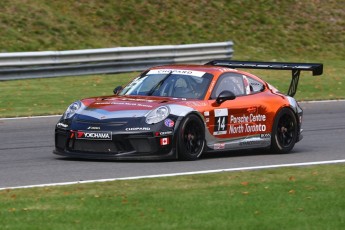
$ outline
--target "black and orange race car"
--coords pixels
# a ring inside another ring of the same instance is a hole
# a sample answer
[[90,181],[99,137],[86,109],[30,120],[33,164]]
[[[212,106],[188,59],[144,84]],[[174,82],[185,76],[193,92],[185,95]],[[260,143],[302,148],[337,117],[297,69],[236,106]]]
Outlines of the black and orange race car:
[[[259,148],[265,148],[269,151],[276,153],[286,153],[292,150],[295,144],[302,139],[302,110],[293,97],[296,92],[299,78],[301,71],[312,71],[313,75],[321,75],[323,70],[323,64],[303,63],[254,62],[221,60],[215,60],[203,65],[170,65],[154,67],[145,71],[123,88],[118,86],[114,91],[115,95],[89,98],[77,101],[70,105],[57,124],[55,131],[55,154],[76,158],[103,159],[133,159],[137,160],[146,159],[169,159],[196,160],[205,152],[211,152]],[[287,95],[280,93],[277,89],[253,74],[238,70],[239,68],[282,70],[292,70],[292,78],[289,90]]]

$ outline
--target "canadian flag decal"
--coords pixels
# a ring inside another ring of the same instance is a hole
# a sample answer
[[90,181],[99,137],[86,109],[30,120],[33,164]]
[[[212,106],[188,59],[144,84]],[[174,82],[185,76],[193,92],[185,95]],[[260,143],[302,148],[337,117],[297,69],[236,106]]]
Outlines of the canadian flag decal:
[[169,138],[167,137],[165,138],[161,138],[160,141],[160,145],[165,146],[163,145],[168,145],[169,143]]

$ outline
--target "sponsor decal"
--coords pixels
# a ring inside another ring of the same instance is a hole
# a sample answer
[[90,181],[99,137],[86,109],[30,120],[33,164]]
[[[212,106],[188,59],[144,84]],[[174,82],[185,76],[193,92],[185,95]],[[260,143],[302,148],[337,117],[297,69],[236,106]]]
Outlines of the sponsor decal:
[[257,141],[242,141],[244,142],[240,142],[239,145],[242,146],[247,146],[254,145],[260,143]]
[[261,84],[257,82],[250,82],[250,85],[255,86],[253,87],[261,86]]
[[[214,128],[213,135],[223,135],[228,133],[233,134],[258,133],[267,132],[267,127],[265,123],[267,122],[267,118],[265,114],[256,114],[257,109],[253,107],[248,109],[247,111],[255,112],[254,113],[239,115],[236,116],[228,113],[228,109],[214,109]],[[266,134],[263,136],[259,136],[263,139],[270,138],[270,134]],[[208,121],[206,117],[206,124]],[[205,116],[205,111],[204,114]],[[246,144],[249,145],[251,144]]]
[[[150,100],[138,98],[123,98],[119,100],[126,101],[133,101],[148,102],[154,102],[154,100]],[[114,98],[113,100],[118,100],[118,98]]]
[[187,102],[186,105],[189,106],[193,106],[197,107],[202,106],[207,106],[207,103],[205,102],[199,102],[193,101],[191,102]]
[[209,118],[206,118],[205,121],[207,124],[209,122]]
[[147,74],[147,75],[152,74],[168,74],[170,73],[184,75],[188,75],[192,76],[201,77],[205,74],[205,72],[199,71],[187,70],[169,69],[158,69],[154,70],[150,70]]
[[125,131],[150,131],[150,127],[134,127],[132,128],[126,128]]
[[215,125],[213,135],[222,135],[227,133],[228,117],[228,109],[216,109],[214,110],[215,116]]
[[215,117],[226,116],[228,116],[228,109],[216,109],[214,110],[215,114]]
[[244,124],[235,125],[231,124],[230,126],[229,133],[232,134],[244,133],[261,132],[265,132],[266,130],[266,125],[262,124]]
[[82,139],[95,140],[112,140],[112,133],[110,132],[95,132],[81,131],[77,131],[75,136],[77,140],[78,139]]
[[271,134],[269,133],[265,133],[267,134],[260,134],[260,138],[264,139],[269,138],[271,138]]
[[257,114],[255,115],[251,113],[251,114],[247,115],[243,114],[242,116],[237,116],[231,115],[230,118],[230,122],[229,133],[232,134],[236,134],[262,132],[266,132],[266,125],[261,123],[262,122],[266,122],[266,115],[262,114]]
[[243,116],[238,116],[236,117],[232,115],[230,117],[230,123],[242,123],[255,122],[266,121],[266,115],[258,114],[257,115],[251,114],[248,116],[243,114]]
[[110,102],[98,102],[94,104],[99,105],[120,105],[131,106],[140,107],[151,108],[154,106],[150,105],[138,103],[128,102],[112,102],[108,101]]
[[204,116],[209,116],[209,111],[205,111],[204,114]]
[[166,138],[161,138],[160,141],[160,145],[162,146],[169,145],[170,141],[168,137],[164,137]]
[[69,126],[67,124],[61,123],[57,123],[57,125],[56,126],[60,128],[63,127],[61,128],[66,128]]
[[173,127],[175,123],[174,122],[174,121],[168,118],[164,120],[165,127],[166,126],[170,128]]
[[89,126],[87,129],[90,130],[100,130],[102,128],[98,127]]
[[257,109],[256,107],[251,107],[247,109],[247,112],[251,113],[255,113]]
[[173,133],[173,131],[162,131],[160,132],[155,132],[155,134],[153,134],[157,137],[162,136],[172,135]]
[[170,135],[174,132],[170,131],[167,131],[163,132],[159,132],[159,135],[162,136],[166,135]]
[[225,143],[215,143],[214,146],[214,150],[218,150],[225,149]]
[[240,146],[250,146],[254,145],[257,146],[261,146],[270,144],[270,140],[254,139],[250,140],[244,140],[239,143]]

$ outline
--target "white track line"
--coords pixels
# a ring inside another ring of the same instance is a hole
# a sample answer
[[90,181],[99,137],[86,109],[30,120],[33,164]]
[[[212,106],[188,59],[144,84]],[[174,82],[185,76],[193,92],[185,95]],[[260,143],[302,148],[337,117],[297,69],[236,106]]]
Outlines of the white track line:
[[310,101],[298,101],[298,103],[306,103],[304,104],[313,103],[321,103],[336,102],[345,102],[345,99],[340,99],[336,100],[324,100]]
[[130,180],[150,178],[170,177],[177,176],[193,175],[202,174],[214,173],[225,172],[241,171],[254,170],[265,169],[278,168],[287,167],[306,166],[341,163],[345,163],[345,159],[341,160],[324,161],[314,162],[297,163],[289,164],[273,165],[261,166],[245,167],[237,168],[221,169],[201,171],[190,172],[178,173],[165,174],[130,177],[118,178],[105,179],[93,180],[79,181],[69,182],[57,183],[43,184],[23,186],[12,187],[8,187],[0,188],[0,190],[9,190],[14,189],[33,188],[42,187],[57,186],[70,185],[90,183],[101,182],[108,182],[122,180]]
[[63,115],[61,114],[59,115],[53,115],[39,116],[35,116],[21,117],[5,118],[0,118],[0,122],[2,120],[13,120],[30,119],[45,118],[61,117]]

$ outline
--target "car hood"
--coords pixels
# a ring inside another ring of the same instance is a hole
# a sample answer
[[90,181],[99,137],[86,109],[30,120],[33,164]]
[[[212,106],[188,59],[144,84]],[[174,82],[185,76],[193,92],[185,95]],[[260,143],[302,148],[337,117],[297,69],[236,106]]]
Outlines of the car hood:
[[94,118],[102,120],[106,119],[119,118],[130,118],[141,117],[145,116],[148,112],[160,106],[166,105],[178,102],[183,99],[177,98],[148,97],[128,96],[112,96],[110,97],[104,97],[90,98],[82,100],[82,107],[77,113],[77,118],[87,119]]

